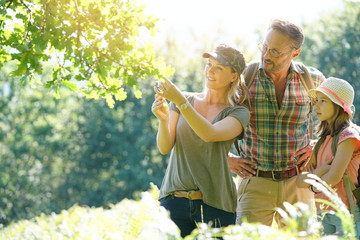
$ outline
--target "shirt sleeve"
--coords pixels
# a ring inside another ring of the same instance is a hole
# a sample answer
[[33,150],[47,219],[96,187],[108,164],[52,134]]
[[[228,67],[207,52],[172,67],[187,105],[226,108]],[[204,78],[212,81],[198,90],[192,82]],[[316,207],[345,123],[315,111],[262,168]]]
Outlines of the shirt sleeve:
[[244,136],[244,131],[249,122],[250,118],[250,112],[246,107],[237,105],[228,109],[226,113],[224,114],[224,118],[228,116],[234,117],[235,119],[239,120],[242,125],[243,129],[242,133],[236,138],[238,139],[242,139]]
[[339,139],[338,144],[339,144],[347,139],[352,138],[356,139],[359,144],[360,140],[360,136],[359,133],[356,129],[349,127],[345,129],[341,132],[341,133],[339,137]]
[[180,113],[180,111],[175,104],[176,103],[170,102],[169,105],[169,110],[176,111],[174,112]]

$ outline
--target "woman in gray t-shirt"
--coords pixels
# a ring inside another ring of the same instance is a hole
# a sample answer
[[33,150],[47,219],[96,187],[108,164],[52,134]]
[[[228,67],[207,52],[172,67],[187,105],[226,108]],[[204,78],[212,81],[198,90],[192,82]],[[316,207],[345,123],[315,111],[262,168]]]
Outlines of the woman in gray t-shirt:
[[[169,162],[162,184],[159,197],[161,205],[170,211],[170,216],[180,229],[182,237],[190,234],[197,224],[203,222],[207,223],[212,222],[212,227],[222,227],[235,224],[236,212],[236,188],[227,161],[227,156],[233,143],[236,138],[242,138],[244,128],[248,123],[250,116],[249,110],[242,105],[247,101],[248,91],[245,86],[242,74],[245,67],[245,60],[241,52],[225,44],[216,47],[215,52],[205,52],[202,57],[209,59],[205,69],[205,79],[206,87],[203,93],[183,93],[169,80],[160,81],[154,89],[156,93],[152,107],[152,111],[159,121],[159,125],[157,137],[157,144],[162,155],[171,152]],[[168,106],[166,99],[171,102]]]

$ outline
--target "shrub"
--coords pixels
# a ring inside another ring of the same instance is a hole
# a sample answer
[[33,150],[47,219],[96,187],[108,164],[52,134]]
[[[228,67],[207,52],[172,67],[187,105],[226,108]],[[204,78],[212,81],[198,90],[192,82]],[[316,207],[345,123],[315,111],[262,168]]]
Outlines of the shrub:
[[75,205],[68,210],[64,210],[59,214],[52,214],[47,216],[43,214],[30,220],[23,220],[12,224],[0,230],[0,239],[28,240],[43,239],[92,239],[106,239],[110,240],[115,239],[117,240],[122,239],[130,240],[141,239],[157,239],[161,240],[174,239],[180,239],[180,232],[176,225],[169,219],[168,214],[163,208],[160,208],[158,201],[155,200],[156,193],[154,186],[152,190],[142,193],[142,198],[138,201],[125,199],[115,205],[111,205],[109,209],[83,207]]
[[[108,209],[83,207],[75,205],[68,210],[64,210],[59,214],[44,215],[44,214],[30,220],[23,220],[0,229],[0,239],[26,240],[45,239],[73,239],[77,240],[88,239],[105,239],[109,240],[116,239],[134,240],[136,239],[145,240],[149,239],[164,240],[174,240],[181,239],[179,230],[175,224],[170,220],[168,212],[160,206],[157,200],[159,191],[153,183],[147,192],[143,192],[141,199],[137,201],[125,199],[115,205],[111,205]],[[249,240],[282,240],[311,239],[315,240],[320,239],[340,239],[335,236],[320,237],[320,223],[313,218],[314,211],[306,205],[301,203],[294,204],[284,203],[286,211],[278,210],[283,218],[285,227],[279,229],[259,224],[249,223],[244,222],[241,226],[235,225],[222,228],[212,228],[211,223],[208,224],[202,223],[184,240],[205,240],[215,239],[221,237],[225,240],[240,240],[244,239]],[[354,234],[354,225],[347,209],[343,206],[336,193],[324,189],[329,195],[334,203],[328,203],[333,205],[340,204],[337,208],[338,213],[346,223],[344,229],[346,234],[343,239],[355,239]]]

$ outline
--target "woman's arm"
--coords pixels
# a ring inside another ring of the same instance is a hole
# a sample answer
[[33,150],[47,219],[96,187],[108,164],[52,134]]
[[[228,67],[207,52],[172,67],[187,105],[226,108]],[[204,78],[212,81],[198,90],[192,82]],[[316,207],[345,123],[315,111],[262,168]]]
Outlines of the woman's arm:
[[159,122],[157,137],[157,145],[161,154],[166,154],[170,152],[175,142],[176,128],[177,123],[179,115],[176,111],[169,111],[169,106],[165,99],[160,96],[161,95],[156,94],[155,99],[152,105],[152,111],[154,115],[158,118]]
[[[188,103],[186,108],[184,109],[179,108],[179,110],[190,126],[200,138],[206,142],[226,141],[234,138],[241,134],[243,127],[239,120],[233,117],[229,116],[214,124],[212,124],[205,118],[200,114]],[[161,92],[154,88],[157,93],[163,97],[175,103],[178,107],[183,104],[187,102],[186,98],[174,84],[168,80],[166,80],[164,86],[165,90]]]
[[170,111],[170,115],[169,120],[168,122],[159,121],[159,126],[157,136],[157,145],[159,150],[161,154],[166,154],[170,152],[173,147],[175,143],[176,133],[176,127],[179,116],[179,114],[178,113],[174,111]]
[[234,138],[241,134],[243,127],[239,120],[231,116],[229,116],[219,121],[214,124],[212,124],[195,110],[194,108],[189,106],[187,109],[180,111],[190,126],[196,133],[200,138],[206,142],[226,141]]

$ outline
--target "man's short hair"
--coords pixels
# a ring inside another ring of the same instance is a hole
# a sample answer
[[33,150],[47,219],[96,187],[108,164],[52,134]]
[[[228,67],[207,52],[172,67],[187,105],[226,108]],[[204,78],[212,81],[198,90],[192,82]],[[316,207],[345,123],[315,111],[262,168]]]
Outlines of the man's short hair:
[[302,28],[288,21],[284,20],[274,19],[270,24],[268,29],[270,30],[271,29],[276,30],[280,32],[289,36],[293,40],[293,44],[295,45],[291,46],[297,49],[297,48],[301,48],[305,38]]

